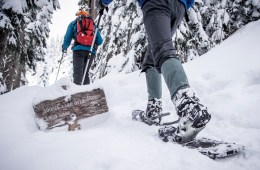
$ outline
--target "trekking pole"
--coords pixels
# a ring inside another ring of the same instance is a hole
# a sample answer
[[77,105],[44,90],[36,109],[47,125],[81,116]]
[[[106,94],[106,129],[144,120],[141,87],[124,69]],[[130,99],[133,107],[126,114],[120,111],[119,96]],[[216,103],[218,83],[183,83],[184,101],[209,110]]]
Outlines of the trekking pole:
[[63,59],[64,55],[64,52],[62,52],[62,56],[60,62],[58,69],[58,71],[55,81],[56,83],[60,69],[61,63]]
[[97,33],[99,28],[98,29],[101,18],[102,14],[103,16],[104,9],[101,9],[99,12],[99,17],[96,29],[94,35],[94,36],[90,50],[88,56],[88,60],[85,67],[84,73],[81,84],[82,86],[85,80],[85,78],[87,71],[90,61],[90,60],[93,50],[96,38]]

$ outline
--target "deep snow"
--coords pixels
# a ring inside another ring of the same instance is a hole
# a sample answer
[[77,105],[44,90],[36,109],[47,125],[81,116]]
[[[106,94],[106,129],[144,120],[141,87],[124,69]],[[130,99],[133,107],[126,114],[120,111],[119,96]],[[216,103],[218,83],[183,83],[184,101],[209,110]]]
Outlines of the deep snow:
[[[145,125],[131,120],[131,110],[136,109],[145,109],[147,100],[145,76],[138,71],[130,74],[111,74],[89,86],[80,87],[70,83],[72,91],[103,87],[105,91],[110,112],[81,121],[82,131],[67,132],[65,127],[58,128],[48,131],[39,131],[35,125],[32,103],[38,102],[46,97],[52,97],[60,95],[52,93],[54,88],[58,88],[60,84],[66,82],[65,78],[50,87],[45,88],[38,86],[24,86],[0,97],[0,170],[7,170],[86,170],[168,170],[172,169],[179,170],[210,170],[236,170],[245,169],[256,170],[260,169],[260,113],[259,109],[260,99],[260,60],[259,56],[260,20],[249,24],[237,32],[221,44],[203,56],[184,65],[192,87],[196,90],[212,114],[212,119],[204,131],[200,133],[199,137],[206,136],[230,142],[234,141],[245,146],[247,150],[242,154],[228,159],[215,161],[210,159],[194,150],[188,149],[176,144],[162,142],[157,135],[158,127]],[[164,110],[173,112],[169,119],[177,119],[165,84],[163,84],[164,91],[163,96],[163,104]]]

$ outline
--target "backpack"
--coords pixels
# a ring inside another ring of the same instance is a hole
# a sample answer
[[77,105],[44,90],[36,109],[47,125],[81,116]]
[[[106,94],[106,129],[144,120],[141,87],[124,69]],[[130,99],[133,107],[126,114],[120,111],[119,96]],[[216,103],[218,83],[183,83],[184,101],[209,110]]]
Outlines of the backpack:
[[77,19],[76,25],[77,23],[77,29],[76,42],[83,45],[90,46],[92,45],[92,42],[94,38],[95,30],[94,23],[93,19],[89,16],[87,17],[83,15],[79,16]]

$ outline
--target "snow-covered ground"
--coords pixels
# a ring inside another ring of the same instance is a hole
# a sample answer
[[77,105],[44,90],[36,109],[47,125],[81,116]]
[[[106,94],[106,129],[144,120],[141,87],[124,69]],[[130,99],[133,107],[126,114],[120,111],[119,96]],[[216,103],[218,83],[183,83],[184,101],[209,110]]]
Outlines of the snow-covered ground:
[[[110,170],[168,170],[172,169],[179,170],[218,170],[222,169],[233,170],[260,170],[260,112],[259,108],[260,100],[260,60],[259,56],[260,20],[247,25],[221,44],[203,56],[184,65],[192,87],[196,90],[212,114],[212,119],[204,131],[200,133],[199,137],[205,136],[232,142],[234,141],[245,146],[247,150],[242,154],[228,159],[215,161],[197,152],[175,144],[162,142],[157,135],[158,127],[145,125],[131,120],[131,110],[136,109],[145,109],[147,100],[145,76],[136,72],[129,74],[111,74],[89,86],[81,87],[71,84],[71,88],[76,91],[85,88],[104,87],[110,112],[80,121],[82,131],[68,132],[66,127],[57,128],[50,131],[39,131],[35,124],[32,103],[40,99],[43,93],[40,91],[46,91],[45,96],[62,83],[64,79],[49,87],[45,88],[38,86],[25,86],[0,96],[0,170]],[[177,119],[165,84],[163,84],[164,91],[163,96],[163,104],[164,110],[173,112],[169,119]],[[50,93],[50,97],[55,94]]]

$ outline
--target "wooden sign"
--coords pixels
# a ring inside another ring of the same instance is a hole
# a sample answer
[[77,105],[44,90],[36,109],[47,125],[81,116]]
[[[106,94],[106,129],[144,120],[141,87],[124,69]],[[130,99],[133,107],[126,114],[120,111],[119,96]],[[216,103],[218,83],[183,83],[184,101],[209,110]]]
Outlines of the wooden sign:
[[35,112],[36,122],[41,130],[50,129],[58,126],[62,126],[66,124],[66,120],[71,116],[69,115],[75,114],[78,119],[82,119],[99,114],[103,113],[108,112],[108,108],[104,92],[102,89],[95,89],[93,90],[79,93],[68,96],[61,97],[54,100],[46,100],[41,102],[33,107]]

